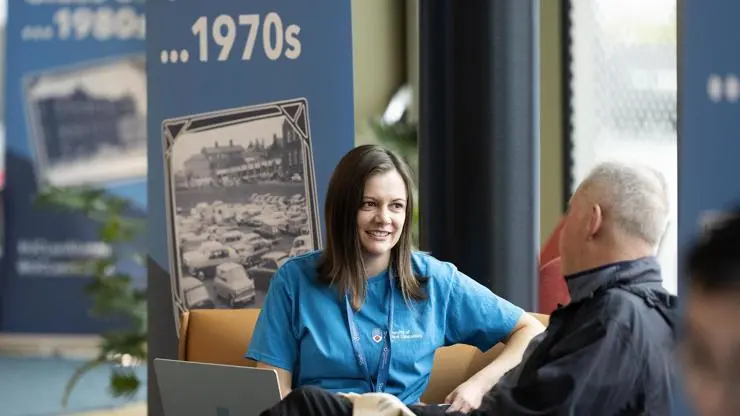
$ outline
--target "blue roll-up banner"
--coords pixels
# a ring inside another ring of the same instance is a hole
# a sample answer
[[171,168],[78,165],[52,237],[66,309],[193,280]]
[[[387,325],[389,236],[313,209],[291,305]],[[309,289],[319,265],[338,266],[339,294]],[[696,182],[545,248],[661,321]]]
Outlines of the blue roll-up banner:
[[[679,4],[679,89],[680,93],[679,118],[679,221],[678,240],[680,252],[684,252],[704,230],[722,220],[725,212],[740,205],[740,170],[738,163],[740,152],[740,55],[737,50],[740,43],[740,28],[737,23],[737,18],[740,14],[740,3],[736,0],[681,0]],[[675,414],[691,414],[684,404],[678,404]],[[685,293],[685,283],[680,283],[679,293]],[[680,282],[685,282],[683,272],[680,276]]]
[[[167,313],[169,325],[174,328],[182,311],[194,308],[260,308],[274,271],[288,258],[322,246],[321,213],[329,177],[338,160],[354,145],[350,1],[323,0],[303,1],[285,0],[215,1],[148,0],[147,49],[148,94],[150,259],[149,266],[150,313]],[[166,280],[172,302],[168,312],[163,312],[161,293],[154,293]]]
[[680,168],[679,219],[679,245],[683,248],[693,241],[701,229],[722,218],[722,213],[740,205],[740,172],[738,166],[740,123],[738,116],[740,109],[740,56],[737,51],[740,40],[740,29],[737,24],[736,16],[740,15],[740,2],[733,0],[685,0],[678,3],[682,6],[680,30],[679,55],[681,100],[680,107],[680,143],[679,164]]
[[[35,208],[33,201],[38,189],[45,184],[61,187],[91,185],[132,199],[140,214],[144,215],[146,203],[146,85],[144,0],[50,1],[9,1],[6,47],[6,125],[7,129],[6,244],[0,281],[0,331],[25,333],[96,333],[109,328],[113,323],[92,319],[89,314],[90,301],[82,290],[89,280],[79,275],[79,261],[107,255],[112,249],[98,240],[97,224],[81,215],[60,213],[47,208]],[[138,273],[145,285],[144,270]]]

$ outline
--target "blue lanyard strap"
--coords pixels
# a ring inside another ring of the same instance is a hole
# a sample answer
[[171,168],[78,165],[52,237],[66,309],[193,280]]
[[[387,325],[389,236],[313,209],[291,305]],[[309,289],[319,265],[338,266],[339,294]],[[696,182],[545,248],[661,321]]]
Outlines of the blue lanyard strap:
[[387,329],[383,335],[383,343],[377,377],[377,384],[373,382],[367,361],[361,345],[359,331],[355,319],[355,314],[349,299],[349,294],[345,295],[345,300],[349,330],[355,357],[357,362],[373,392],[382,392],[384,391],[389,373],[391,353],[391,347],[390,336],[392,329],[394,307],[393,284],[393,275],[389,270],[389,280],[390,284],[387,294],[387,303],[389,306]]

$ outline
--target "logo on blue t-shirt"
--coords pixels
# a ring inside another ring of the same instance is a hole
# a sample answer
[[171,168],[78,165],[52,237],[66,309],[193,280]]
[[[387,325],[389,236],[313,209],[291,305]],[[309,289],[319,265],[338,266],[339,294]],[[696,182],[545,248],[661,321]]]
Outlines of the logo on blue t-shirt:
[[415,331],[404,329],[394,329],[391,333],[391,339],[394,341],[402,341],[419,340],[424,338],[424,334],[419,331]]
[[372,331],[372,338],[375,343],[379,343],[383,338],[383,331],[379,328],[374,328]]

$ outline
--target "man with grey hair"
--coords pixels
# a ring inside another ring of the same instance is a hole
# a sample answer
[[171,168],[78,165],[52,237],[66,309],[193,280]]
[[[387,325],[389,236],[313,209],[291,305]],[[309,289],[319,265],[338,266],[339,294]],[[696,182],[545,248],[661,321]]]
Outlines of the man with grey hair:
[[677,318],[676,299],[663,288],[660,267],[655,256],[668,220],[669,202],[666,181],[660,173],[647,167],[610,162],[597,165],[580,185],[570,200],[560,233],[561,266],[571,298],[571,302],[552,313],[547,331],[531,343],[520,365],[506,375],[484,399],[482,405],[471,415],[670,415],[673,359],[674,329]]
[[661,173],[643,166],[632,166],[618,163],[608,162],[596,166],[581,184],[571,199],[560,236],[561,261],[564,274],[588,269],[596,265],[608,263],[612,260],[625,260],[651,256],[656,253],[667,224],[669,212],[667,187]]
[[[614,163],[603,163],[594,169],[571,198],[560,236],[560,251],[563,271],[571,298],[570,303],[557,309],[551,316],[547,330],[531,342],[520,364],[505,375],[485,397],[479,407],[468,414],[479,416],[519,415],[670,415],[672,378],[676,298],[663,289],[660,269],[655,255],[667,222],[668,208],[667,188],[661,174],[646,168]],[[406,415],[463,415],[435,405],[406,406],[393,396],[381,393],[340,397],[311,387],[295,390],[278,405],[263,415],[358,415],[370,414],[391,416]]]
[[572,301],[553,312],[547,331],[530,345],[520,366],[505,376],[487,397],[475,415],[529,415],[560,414],[585,415],[670,415],[673,359],[674,329],[677,317],[676,298],[663,289],[660,267],[655,256],[668,220],[669,206],[666,182],[660,173],[646,167],[615,163],[602,163],[594,168],[572,196],[560,233],[561,265]]

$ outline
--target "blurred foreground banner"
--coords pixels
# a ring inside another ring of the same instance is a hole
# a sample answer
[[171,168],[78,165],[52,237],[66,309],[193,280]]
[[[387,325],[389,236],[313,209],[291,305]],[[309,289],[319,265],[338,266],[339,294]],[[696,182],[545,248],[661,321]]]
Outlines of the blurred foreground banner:
[[[58,1],[15,1],[9,1],[7,34],[6,81],[7,165],[6,198],[6,251],[0,274],[0,331],[26,333],[95,333],[111,327],[112,323],[94,320],[89,315],[90,302],[82,290],[89,280],[80,275],[79,262],[103,258],[115,250],[99,240],[97,225],[82,214],[57,212],[53,209],[35,207],[33,198],[46,185],[62,188],[90,185],[132,199],[139,215],[144,215],[146,203],[146,93],[144,0]],[[145,284],[144,269],[134,273]]]
[[687,0],[679,2],[681,12],[679,44],[679,54],[681,102],[679,108],[680,131],[679,172],[679,246],[683,251],[702,230],[721,220],[726,210],[740,206],[740,169],[737,164],[740,153],[740,141],[737,136],[740,129],[740,56],[737,52],[737,46],[740,42],[740,28],[737,24],[736,16],[740,15],[740,2],[733,0]]
[[[684,252],[703,230],[722,219],[724,211],[740,205],[740,170],[738,163],[740,152],[740,141],[737,136],[740,128],[740,56],[737,52],[740,41],[740,27],[737,23],[737,17],[740,13],[740,3],[736,0],[679,0],[679,90],[680,94],[679,117],[679,227],[678,240],[680,253]],[[685,403],[678,403],[673,415],[691,415]],[[679,286],[679,294],[685,293],[685,282]]]

